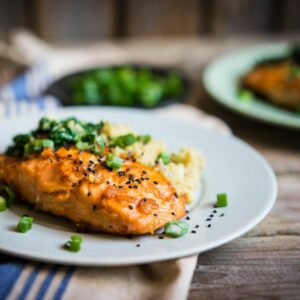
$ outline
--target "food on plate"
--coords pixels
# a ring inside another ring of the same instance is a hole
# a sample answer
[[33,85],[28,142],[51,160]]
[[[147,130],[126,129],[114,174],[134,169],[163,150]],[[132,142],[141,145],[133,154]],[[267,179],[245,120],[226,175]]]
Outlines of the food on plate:
[[81,105],[88,104],[86,105],[104,104],[109,105],[132,106],[152,107],[164,100],[178,97],[181,95],[183,87],[183,80],[178,72],[172,71],[165,73],[155,72],[147,67],[140,68],[127,66],[122,67],[99,68],[71,76],[66,80],[66,87],[70,93],[71,99],[73,99],[73,104]]
[[7,150],[5,154],[0,156],[0,180],[14,189],[21,200],[32,205],[39,210],[68,218],[77,226],[85,230],[93,232],[106,232],[120,234],[140,234],[151,233],[171,221],[180,220],[185,214],[185,204],[191,202],[200,183],[204,166],[204,160],[197,150],[190,148],[184,148],[175,154],[167,152],[165,142],[153,139],[150,135],[140,135],[133,132],[126,125],[101,122],[94,124],[81,121],[75,118],[70,118],[60,121],[42,117],[37,128],[32,132],[15,136],[12,144]]
[[239,93],[242,99],[249,98],[249,94],[246,93],[245,89],[254,93],[275,104],[285,108],[300,111],[300,47],[294,46],[287,55],[275,58],[265,59],[257,64],[242,78],[241,82],[242,92]]

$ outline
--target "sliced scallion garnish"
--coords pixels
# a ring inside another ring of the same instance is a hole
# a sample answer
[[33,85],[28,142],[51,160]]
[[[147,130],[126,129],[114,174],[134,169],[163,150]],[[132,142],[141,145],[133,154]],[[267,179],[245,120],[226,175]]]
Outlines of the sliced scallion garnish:
[[114,138],[112,142],[113,146],[117,146],[124,149],[125,148],[135,143],[137,140],[134,134],[130,133],[129,134],[121,136]]
[[120,158],[111,154],[107,154],[106,159],[106,165],[111,168],[116,170],[118,169],[122,166],[123,160]]
[[165,226],[164,233],[169,236],[176,238],[180,237],[184,235],[188,232],[189,228],[189,225],[184,221],[169,221]]
[[6,199],[4,197],[0,196],[0,212],[1,212],[5,211],[7,207],[6,203]]
[[217,194],[217,202],[216,206],[219,207],[226,207],[228,204],[227,198],[227,194],[225,193],[220,193],[222,194]]
[[28,231],[32,228],[33,218],[29,216],[22,216],[20,220],[17,225],[17,231],[22,233],[26,233]]
[[79,236],[71,236],[70,240],[64,245],[65,249],[66,249],[72,252],[78,252],[81,248],[82,238]]
[[166,165],[170,163],[170,156],[169,154],[165,152],[161,152],[158,157],[158,160],[161,160],[163,163],[164,164]]

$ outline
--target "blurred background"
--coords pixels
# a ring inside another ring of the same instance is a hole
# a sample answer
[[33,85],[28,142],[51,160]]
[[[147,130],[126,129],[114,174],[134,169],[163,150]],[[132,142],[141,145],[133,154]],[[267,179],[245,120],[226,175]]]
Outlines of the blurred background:
[[56,42],[76,40],[90,40],[145,37],[171,37],[186,36],[190,37],[201,36],[242,34],[277,34],[298,32],[300,28],[300,1],[296,0],[231,0],[227,1],[217,0],[50,0],[0,0],[0,26],[2,39],[11,31],[21,27],[30,29],[40,37],[51,42]]

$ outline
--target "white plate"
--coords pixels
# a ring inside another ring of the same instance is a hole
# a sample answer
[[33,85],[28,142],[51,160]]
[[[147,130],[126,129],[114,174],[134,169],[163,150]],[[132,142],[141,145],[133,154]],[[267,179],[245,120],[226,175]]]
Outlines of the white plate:
[[233,110],[243,115],[269,123],[300,130],[300,113],[291,111],[281,108],[263,100],[256,98],[251,101],[244,101],[240,100],[237,93],[239,85],[240,78],[253,68],[254,64],[263,59],[280,57],[287,54],[290,48],[290,44],[286,43],[274,43],[250,47],[226,54],[216,59],[206,67],[203,76],[204,85],[207,90],[215,100]]
[[[132,239],[117,236],[101,234],[80,234],[84,240],[82,250],[77,253],[70,253],[61,247],[76,230],[68,221],[27,210],[25,206],[18,204],[0,214],[0,251],[19,256],[36,260],[66,264],[97,266],[108,266],[138,264],[176,258],[198,253],[217,247],[243,234],[252,228],[265,217],[274,203],[277,191],[276,181],[272,170],[268,164],[258,153],[245,143],[235,138],[222,136],[196,125],[162,117],[150,112],[144,112],[137,110],[105,108],[70,108],[54,113],[55,117],[60,118],[72,116],[91,121],[107,120],[128,123],[132,129],[138,132],[152,135],[156,138],[165,139],[171,150],[176,150],[185,145],[189,145],[200,148],[207,160],[207,167],[205,173],[205,191],[202,200],[191,210],[189,223],[191,231],[198,224],[197,233],[188,233],[184,237],[175,239],[171,238],[160,239],[156,236],[149,235]],[[36,116],[13,119],[0,122],[0,150],[3,151],[15,134],[27,131],[35,127],[40,116]],[[24,234],[14,231],[20,216],[25,213],[35,216],[35,220],[32,230]],[[211,221],[205,221],[213,211],[216,193],[227,192],[229,200],[229,207],[218,209]],[[137,243],[142,246],[136,248]],[[224,216],[220,217],[223,212]]]

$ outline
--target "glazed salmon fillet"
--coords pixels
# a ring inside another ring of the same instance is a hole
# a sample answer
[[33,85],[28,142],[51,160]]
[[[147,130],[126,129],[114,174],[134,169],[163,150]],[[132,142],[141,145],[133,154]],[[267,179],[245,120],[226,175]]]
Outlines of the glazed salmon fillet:
[[23,201],[35,207],[36,209],[69,219],[77,226],[88,231],[97,232],[105,232],[117,234],[140,234],[153,233],[156,229],[160,228],[170,221],[182,218],[185,214],[185,200],[178,196],[173,185],[165,178],[163,174],[132,160],[124,160],[122,167],[117,170],[112,170],[108,168],[100,157],[90,152],[80,151],[74,147],[67,148],[62,147],[57,150],[45,148],[42,152],[25,157],[16,157],[4,155],[0,156],[0,180],[13,187]]
[[299,109],[300,105],[300,77],[292,78],[288,78],[291,70],[291,64],[287,62],[277,64],[268,64],[256,67],[245,76],[242,81],[243,86],[261,95],[262,95],[275,104],[291,109]]

